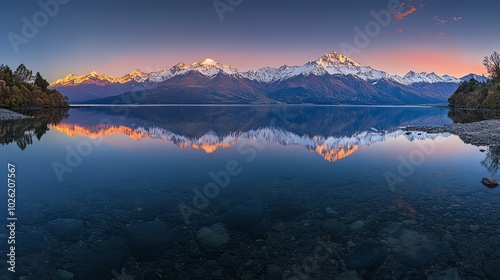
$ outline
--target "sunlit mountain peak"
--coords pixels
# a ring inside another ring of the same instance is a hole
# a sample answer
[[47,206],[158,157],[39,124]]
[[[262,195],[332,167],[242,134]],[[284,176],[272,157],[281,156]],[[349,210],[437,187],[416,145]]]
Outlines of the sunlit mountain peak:
[[344,55],[340,53],[334,51],[326,54],[320,58],[316,61],[317,64],[325,67],[329,67],[333,65],[337,65],[356,66],[360,66],[360,63],[359,63]]
[[202,62],[199,64],[204,65],[215,65],[217,64],[213,59],[207,58]]

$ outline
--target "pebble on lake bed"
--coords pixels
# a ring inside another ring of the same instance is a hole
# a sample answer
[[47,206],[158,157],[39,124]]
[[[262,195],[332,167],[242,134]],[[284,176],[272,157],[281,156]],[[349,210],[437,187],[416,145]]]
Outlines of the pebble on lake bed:
[[496,188],[499,184],[499,182],[492,178],[488,178],[487,177],[483,178],[482,178],[481,182],[484,183],[482,184],[489,188]]

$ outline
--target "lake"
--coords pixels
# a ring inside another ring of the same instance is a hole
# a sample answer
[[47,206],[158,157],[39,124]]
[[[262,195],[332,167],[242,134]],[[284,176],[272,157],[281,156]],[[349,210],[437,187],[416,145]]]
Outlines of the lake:
[[[498,177],[500,148],[467,145],[455,135],[401,131],[402,127],[412,125],[440,125],[499,117],[498,113],[491,111],[457,111],[439,107],[318,106],[162,106],[112,107],[74,107],[68,110],[33,110],[24,113],[34,115],[35,119],[0,123],[0,176],[5,184],[1,205],[6,208],[8,174],[15,173],[15,260],[16,272],[8,276],[26,276],[30,279],[69,279],[62,276],[74,274],[74,279],[162,279],[333,279],[356,269],[364,279],[424,279],[441,269],[457,268],[463,275],[485,279],[492,273],[488,261],[500,257],[500,188],[490,189],[480,184],[483,177]],[[0,232],[0,243],[7,244],[10,232],[5,226]],[[10,264],[2,260],[0,266],[4,272]],[[1,246],[4,258],[11,250]],[[8,171],[8,163],[16,167],[14,172]]]

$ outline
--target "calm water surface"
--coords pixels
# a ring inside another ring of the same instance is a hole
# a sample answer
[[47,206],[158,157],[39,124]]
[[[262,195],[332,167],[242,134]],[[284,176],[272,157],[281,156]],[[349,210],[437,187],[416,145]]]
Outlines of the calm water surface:
[[[490,267],[493,260],[500,258],[500,188],[490,189],[481,184],[481,177],[497,178],[500,151],[497,147],[477,147],[465,144],[456,136],[447,134],[405,133],[399,128],[410,125],[440,125],[499,117],[497,113],[476,111],[451,112],[446,108],[418,107],[239,106],[154,106],[150,107],[97,107],[25,112],[37,116],[34,120],[0,122],[0,156],[0,177],[7,178],[7,163],[16,164],[16,273],[7,273],[6,279],[59,279],[64,271],[72,272],[75,279],[180,279],[334,279],[348,270],[356,270],[365,279],[423,279],[440,270],[456,267],[463,276],[495,279]],[[2,255],[6,258],[7,231],[3,228],[0,236]],[[0,265],[3,274],[9,265],[3,261]],[[0,198],[7,200],[5,190]]]

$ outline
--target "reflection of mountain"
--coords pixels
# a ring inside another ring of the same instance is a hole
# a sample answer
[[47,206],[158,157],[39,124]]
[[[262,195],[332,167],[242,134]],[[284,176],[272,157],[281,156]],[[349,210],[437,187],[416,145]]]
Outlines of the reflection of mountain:
[[0,122],[0,142],[3,146],[15,142],[23,151],[29,145],[33,144],[33,138],[35,137],[39,140],[49,129],[49,124],[56,124],[62,121],[67,115],[68,109],[55,109],[45,110],[42,109],[38,110],[26,110],[21,113],[30,116],[34,118],[18,120],[13,120],[6,122]]
[[347,157],[353,154],[357,151],[374,143],[381,142],[394,137],[404,136],[411,141],[419,139],[434,139],[438,135],[422,134],[406,134],[400,130],[387,133],[362,132],[351,136],[337,137],[331,137],[300,135],[278,128],[267,127],[243,132],[237,132],[221,136],[213,132],[209,132],[199,137],[192,138],[174,133],[165,129],[156,127],[140,127],[132,128],[121,125],[99,125],[86,127],[70,124],[59,124],[54,126],[55,129],[69,136],[86,136],[94,138],[113,135],[120,133],[129,137],[135,140],[140,140],[146,138],[155,139],[174,144],[181,148],[190,147],[197,149],[201,149],[208,153],[211,153],[219,149],[231,147],[235,145],[238,141],[245,140],[255,141],[267,144],[278,143],[282,145],[300,145],[320,155],[327,160],[333,162]]
[[360,107],[328,106],[168,106],[164,107],[97,107],[72,109],[67,123],[85,126],[96,126],[106,119],[110,120],[112,124],[133,127],[137,126],[162,128],[177,134],[184,135],[192,138],[199,137],[211,131],[219,135],[225,135],[233,133],[254,130],[264,127],[278,127],[300,135],[320,135],[325,137],[334,136],[350,136],[364,131],[368,131],[372,128],[388,130],[397,130],[400,126],[419,125],[439,125],[452,123],[447,114],[448,108],[406,107]]

